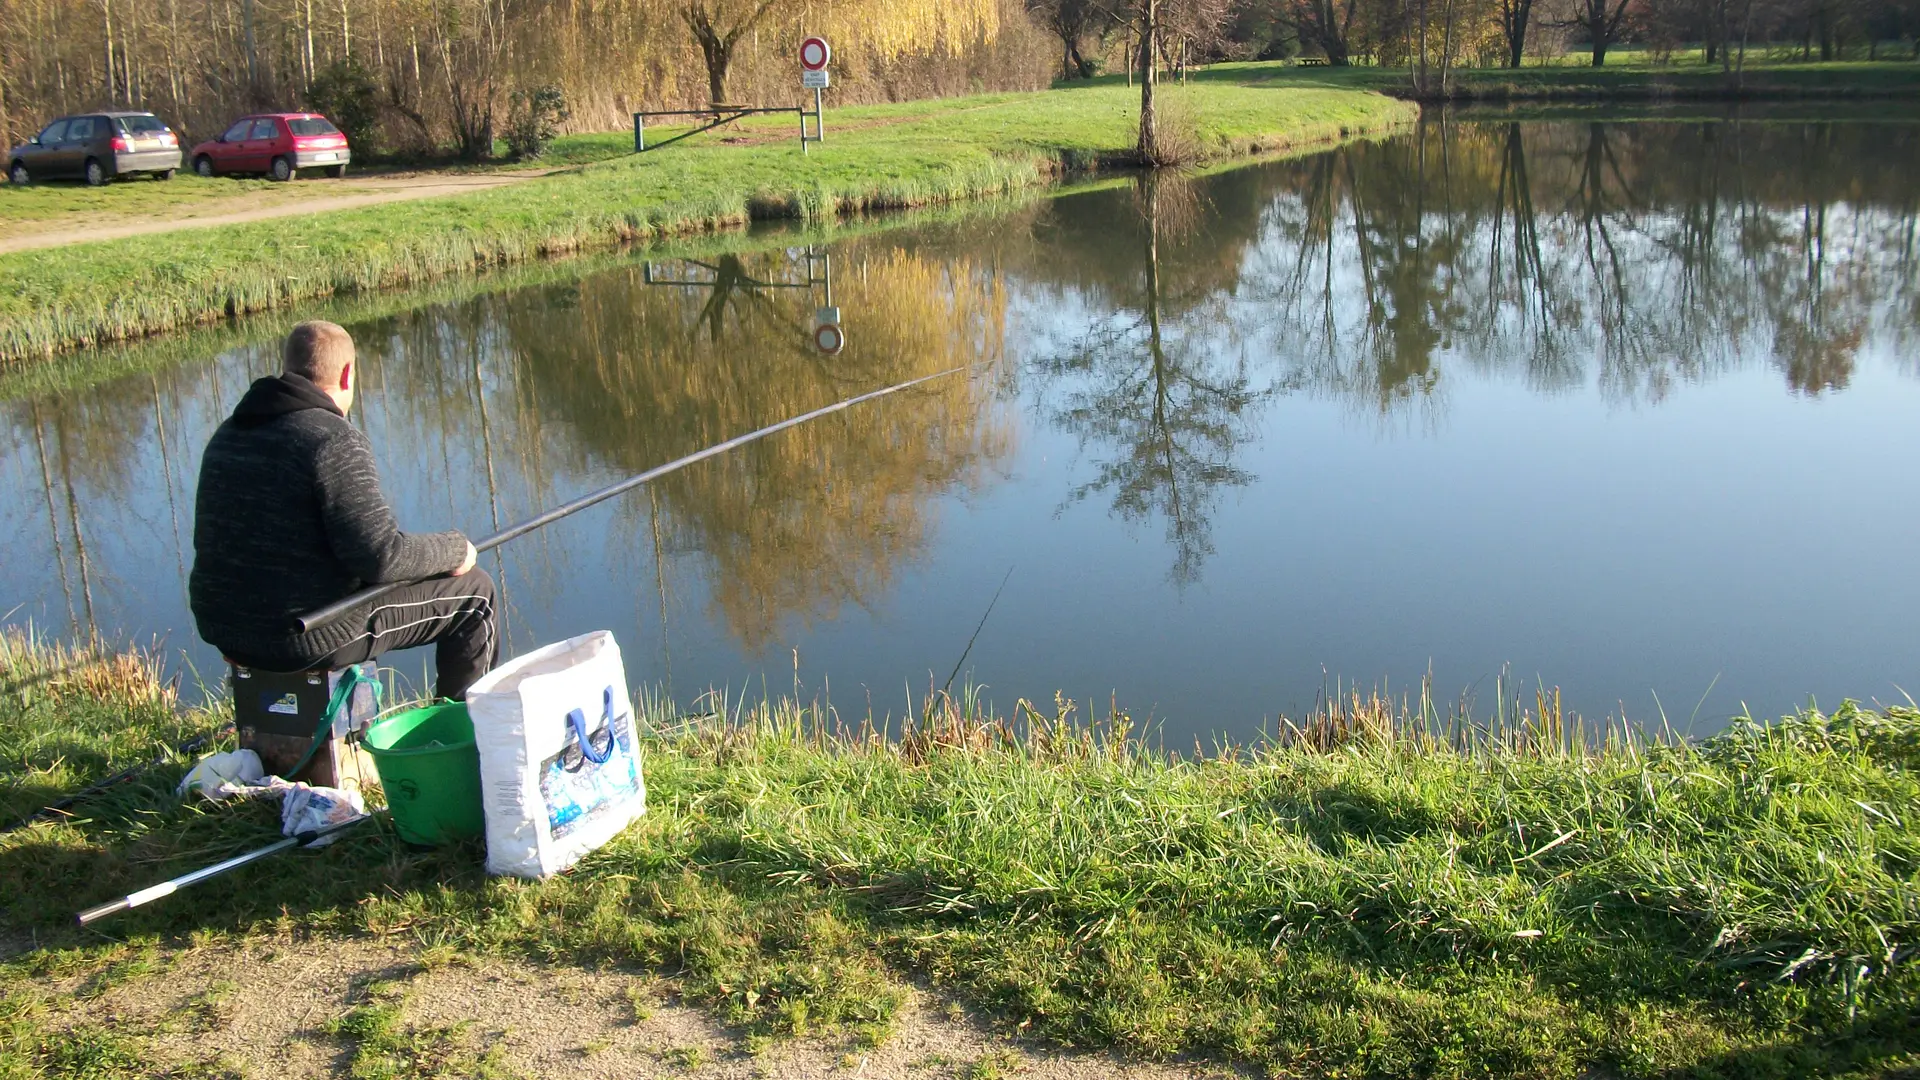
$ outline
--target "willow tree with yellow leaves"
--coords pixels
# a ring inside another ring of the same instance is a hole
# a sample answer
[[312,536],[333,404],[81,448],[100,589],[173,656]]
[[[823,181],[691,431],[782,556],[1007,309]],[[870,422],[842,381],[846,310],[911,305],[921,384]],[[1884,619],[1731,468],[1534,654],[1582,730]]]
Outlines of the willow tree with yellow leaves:
[[835,39],[857,38],[862,46],[881,59],[939,48],[954,48],[974,41],[994,39],[1000,28],[999,0],[817,0],[801,5],[778,5],[775,0],[673,0],[672,6],[690,30],[705,63],[712,102],[726,102],[726,78],[736,49],[745,38],[763,29],[783,29]]

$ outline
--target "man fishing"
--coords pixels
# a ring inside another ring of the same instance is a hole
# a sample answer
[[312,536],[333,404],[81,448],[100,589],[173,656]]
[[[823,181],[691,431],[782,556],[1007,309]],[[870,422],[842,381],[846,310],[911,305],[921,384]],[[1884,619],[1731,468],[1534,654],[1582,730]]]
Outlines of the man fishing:
[[[476,563],[476,549],[460,531],[410,535],[399,530],[381,490],[371,447],[364,435],[347,420],[356,384],[355,348],[347,331],[331,322],[311,321],[297,325],[285,340],[281,375],[256,380],[206,447],[200,474],[194,525],[195,559],[189,582],[190,603],[201,637],[235,663],[267,671],[286,672],[346,667],[398,649],[436,643],[436,696],[457,701],[497,660],[493,581]],[[294,625],[295,617],[350,595],[368,584],[407,582],[341,619],[301,632]]]

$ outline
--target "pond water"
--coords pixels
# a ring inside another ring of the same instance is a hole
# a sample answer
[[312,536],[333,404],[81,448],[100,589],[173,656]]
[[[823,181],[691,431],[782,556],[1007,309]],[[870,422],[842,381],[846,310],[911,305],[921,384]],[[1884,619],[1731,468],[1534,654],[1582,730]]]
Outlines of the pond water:
[[[1560,688],[1570,710],[1710,731],[1745,704],[1759,716],[1847,696],[1893,701],[1920,679],[1915,647],[1920,298],[1915,237],[1920,126],[1886,123],[1428,120],[1404,137],[1195,178],[1133,181],[836,241],[685,259],[632,258],[578,279],[429,306],[352,326],[365,363],[357,420],[371,436],[404,527],[487,533],[564,499],[766,423],[910,377],[976,362],[985,368],[823,420],[692,468],[501,549],[487,563],[503,582],[513,651],[597,627],[616,631],[633,677],[688,705],[706,688],[827,698],[846,716],[899,714],[958,665],[1000,708],[1064,695],[1155,721],[1170,744],[1251,735],[1338,685],[1411,689],[1430,673],[1436,695],[1489,705],[1496,676]],[[88,388],[1,404],[0,607],[12,623],[162,642],[189,670],[211,680],[219,661],[194,639],[183,592],[199,446],[276,353],[263,342]],[[830,286],[848,337],[839,356],[815,351],[809,330]]]

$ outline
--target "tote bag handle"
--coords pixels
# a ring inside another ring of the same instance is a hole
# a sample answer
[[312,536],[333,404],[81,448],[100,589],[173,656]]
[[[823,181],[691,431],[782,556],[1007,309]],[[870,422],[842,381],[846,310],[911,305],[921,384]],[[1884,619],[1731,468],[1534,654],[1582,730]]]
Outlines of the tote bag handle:
[[612,728],[613,716],[613,697],[611,686],[603,690],[603,719],[606,725],[608,740],[607,748],[596,753],[586,726],[584,710],[574,709],[568,715],[569,724],[583,757],[592,764],[604,764],[610,759],[617,744]]

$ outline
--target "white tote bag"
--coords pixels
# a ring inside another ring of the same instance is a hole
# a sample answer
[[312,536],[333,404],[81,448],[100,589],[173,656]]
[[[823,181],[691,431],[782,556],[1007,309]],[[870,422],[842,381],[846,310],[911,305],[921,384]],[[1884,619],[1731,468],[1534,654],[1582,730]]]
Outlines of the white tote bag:
[[628,691],[618,645],[609,631],[595,631],[518,657],[473,683],[467,696],[479,753],[489,874],[542,878],[570,867],[582,856],[606,843],[645,811],[645,790]]

